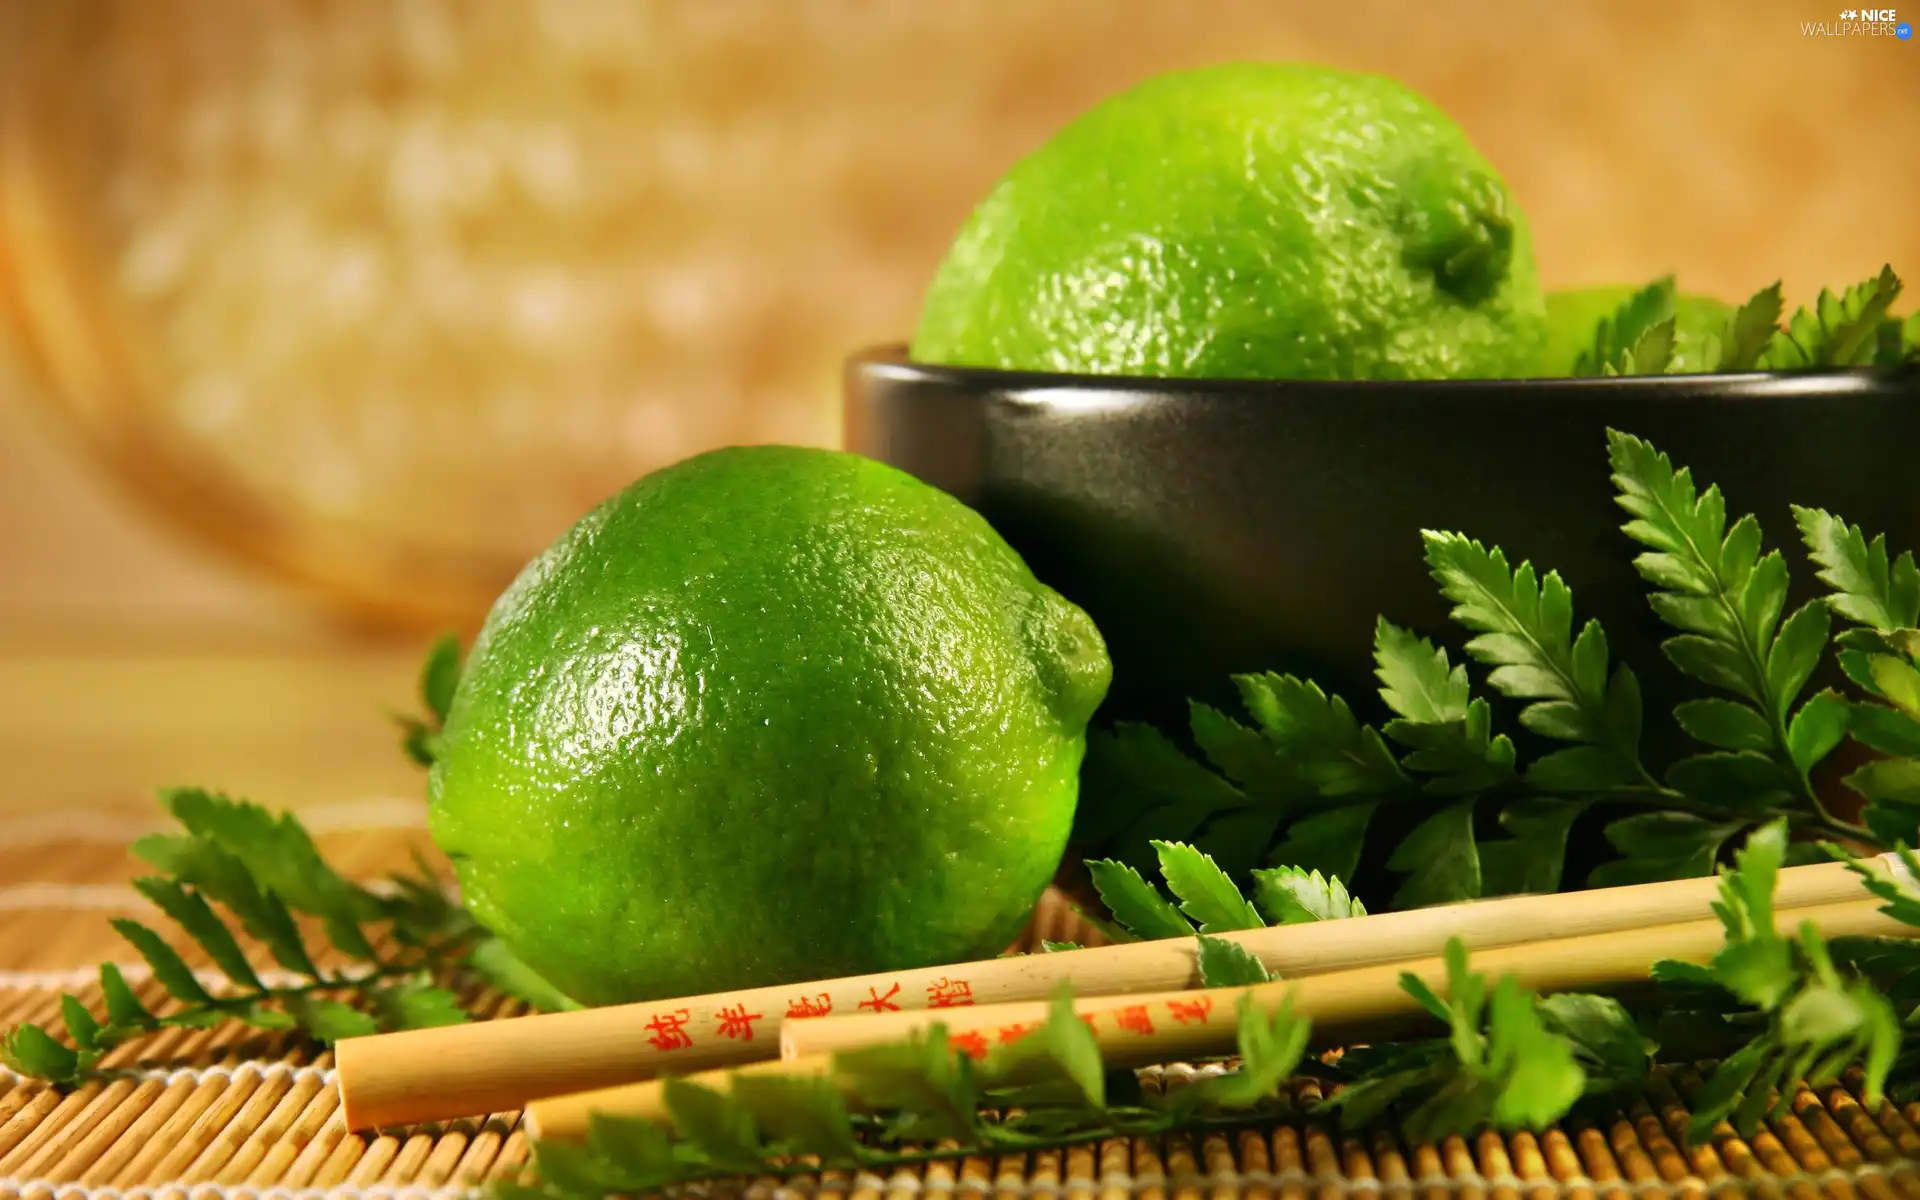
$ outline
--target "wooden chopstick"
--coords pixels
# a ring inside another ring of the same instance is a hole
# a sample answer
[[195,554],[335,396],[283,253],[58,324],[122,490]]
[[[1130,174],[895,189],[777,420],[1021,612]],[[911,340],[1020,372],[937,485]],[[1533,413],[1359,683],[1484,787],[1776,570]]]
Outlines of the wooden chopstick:
[[[887,1015],[1046,998],[1064,979],[1082,996],[1145,994],[1191,989],[1199,984],[1194,938],[1177,938],[1093,949],[992,959],[980,962],[345,1039],[335,1049],[344,1118],[349,1129],[359,1130],[512,1110],[532,1099],[644,1080],[664,1070],[679,1074],[776,1056],[780,1032],[795,1021],[855,1014]],[[1277,976],[1292,977],[1436,954],[1450,935],[1479,951],[1531,939],[1572,936],[1694,919],[1707,912],[1718,883],[1712,876],[1581,892],[1517,896],[1332,921],[1222,934],[1254,954]],[[1861,881],[1842,865],[1829,863],[1782,870],[1775,905],[1789,909],[1861,896]]]
[[[1236,1006],[1244,993],[1270,1011],[1290,998],[1296,1013],[1313,1020],[1317,1045],[1402,1035],[1432,1025],[1432,1019],[1400,985],[1401,972],[1412,972],[1444,995],[1445,961],[1436,955],[1241,988],[1204,989],[1159,996],[1083,996],[1074,1005],[1094,1032],[1108,1065],[1133,1065],[1231,1053],[1235,1047]],[[1495,976],[1512,972],[1521,984],[1539,991],[1617,991],[1647,984],[1651,965],[1666,958],[1705,963],[1725,943],[1722,925],[1711,918],[1513,944],[1476,953],[1473,968]],[[976,1055],[1025,1034],[1047,1018],[1046,1001],[1028,1001],[939,1012],[919,1012],[789,1023],[781,1036],[784,1069],[796,1074],[829,1072],[836,1052],[893,1041],[938,1021],[957,1045]],[[524,1112],[528,1132],[544,1137],[583,1137],[591,1112],[656,1119],[664,1114],[659,1082],[642,1082],[531,1101]],[[1826,936],[1913,936],[1920,931],[1880,913],[1881,901],[1870,898],[1777,910],[1776,925],[1785,933],[1810,920]],[[717,1070],[691,1075],[697,1081],[724,1089],[730,1072]],[[781,1064],[754,1064],[754,1073],[784,1073]]]

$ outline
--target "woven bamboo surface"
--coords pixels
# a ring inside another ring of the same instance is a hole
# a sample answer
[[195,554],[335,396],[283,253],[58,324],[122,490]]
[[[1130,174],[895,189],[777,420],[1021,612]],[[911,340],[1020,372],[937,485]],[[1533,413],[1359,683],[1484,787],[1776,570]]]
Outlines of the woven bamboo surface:
[[[1708,1146],[1684,1149],[1685,1098],[1700,1082],[1690,1071],[1658,1079],[1647,1098],[1606,1123],[1573,1121],[1541,1135],[1490,1136],[1410,1146],[1385,1133],[1354,1137],[1312,1120],[1194,1138],[1109,1142],[1048,1153],[940,1164],[885,1179],[840,1176],[716,1183],[695,1193],[892,1200],[960,1194],[1006,1200],[1058,1196],[1153,1200],[1326,1200],[1353,1195],[1412,1200],[1651,1200],[1656,1197],[1753,1195],[1768,1200],[1920,1200],[1920,1105],[1868,1110],[1846,1086],[1796,1096],[1790,1113],[1748,1142],[1725,1130]],[[199,1197],[449,1200],[526,1169],[527,1149],[514,1113],[378,1134],[349,1134],[342,1126],[330,1055],[295,1038],[228,1028],[169,1033],[121,1048],[107,1062],[109,1077],[66,1093],[0,1071],[0,1199]],[[148,911],[127,883],[139,870],[125,850],[127,823],[67,814],[0,831],[0,1027],[23,1019],[57,1023],[58,993],[69,987],[95,1005],[94,965],[132,957],[107,924],[109,916]],[[427,846],[416,803],[303,812],[329,859],[353,877],[376,878],[406,865],[413,848]],[[1070,911],[1049,899],[1028,937],[1086,938]],[[1179,1087],[1199,1072],[1179,1064],[1149,1074],[1149,1086]],[[494,1017],[516,1015],[514,1002],[475,997]],[[158,1001],[144,970],[128,970],[144,1000]]]

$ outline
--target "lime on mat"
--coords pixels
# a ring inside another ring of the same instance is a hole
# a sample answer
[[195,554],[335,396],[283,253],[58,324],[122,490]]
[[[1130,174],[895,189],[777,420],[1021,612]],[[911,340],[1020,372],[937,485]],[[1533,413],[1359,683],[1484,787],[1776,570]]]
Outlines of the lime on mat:
[[934,363],[1101,374],[1238,378],[1405,379],[1516,376],[1532,366],[1543,332],[1543,310],[1528,227],[1501,179],[1444,113],[1405,86],[1384,77],[1302,65],[1230,64],[1160,76],[1104,103],[1073,122],[1010,171],[967,221],[930,285],[910,350],[914,359]]
[[468,659],[430,778],[431,832],[456,863],[466,904],[527,964],[577,1001],[609,1003],[990,957],[1012,941],[1058,865],[1072,820],[1086,723],[1110,681],[1105,644],[1087,616],[1042,583],[977,513],[900,471],[848,453],[761,446],[710,452],[648,476],[600,506],[529,566],[495,606]]

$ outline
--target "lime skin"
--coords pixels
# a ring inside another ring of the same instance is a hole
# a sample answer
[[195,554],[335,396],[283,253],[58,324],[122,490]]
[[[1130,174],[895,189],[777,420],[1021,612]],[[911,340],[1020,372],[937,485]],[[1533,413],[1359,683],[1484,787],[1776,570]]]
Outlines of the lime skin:
[[1502,180],[1444,112],[1393,79],[1311,66],[1238,63],[1162,75],[1115,97],[1084,114],[1011,169],[965,223],[929,287],[909,352],[920,362],[1106,375],[1283,379],[1416,379],[1514,376],[1527,373],[1543,335],[1544,315],[1529,229]]
[[465,903],[517,956],[573,999],[599,1005],[990,957],[1011,942],[1058,865],[1072,820],[1086,722],[1104,695],[1111,671],[1099,632],[1082,612],[1035,579],[1018,555],[971,509],[895,469],[849,454],[788,446],[717,450],[647,476],[597,508],[530,565],[496,603],[463,671],[429,780],[431,834],[456,864]]

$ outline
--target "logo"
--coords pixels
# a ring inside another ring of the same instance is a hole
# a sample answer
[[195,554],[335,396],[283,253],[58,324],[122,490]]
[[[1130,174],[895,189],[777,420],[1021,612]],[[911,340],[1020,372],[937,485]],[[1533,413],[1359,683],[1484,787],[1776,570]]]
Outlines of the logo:
[[1801,34],[1810,37],[1892,37],[1908,41],[1913,33],[1911,23],[1899,21],[1897,10],[1891,8],[1849,9],[1839,10],[1837,21],[1801,22]]

